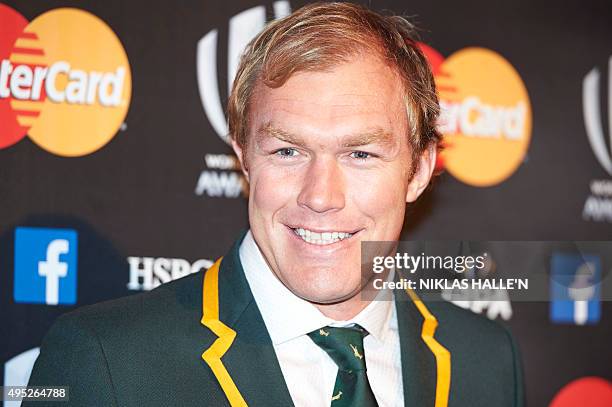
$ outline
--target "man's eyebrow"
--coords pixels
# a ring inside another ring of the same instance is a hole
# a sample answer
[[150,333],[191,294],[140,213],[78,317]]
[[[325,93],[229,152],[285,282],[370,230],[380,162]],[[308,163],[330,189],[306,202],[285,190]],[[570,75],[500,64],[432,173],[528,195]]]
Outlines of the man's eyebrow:
[[[374,144],[378,144],[384,146],[393,146],[396,142],[395,138],[391,132],[387,131],[379,127],[372,130],[344,136],[342,139],[342,148],[351,148]],[[257,132],[258,138],[268,137],[272,137],[297,146],[304,147],[307,145],[306,141],[299,136],[282,129],[275,127],[269,121],[258,128]]]
[[306,142],[300,137],[282,129],[275,127],[270,123],[268,122],[259,127],[257,131],[258,140],[264,137],[272,137],[288,143],[302,147],[306,147]]
[[378,144],[384,146],[393,146],[396,142],[395,138],[392,133],[381,128],[376,128],[371,131],[360,133],[353,135],[346,136],[343,141],[342,146],[346,148],[351,148],[374,144]]

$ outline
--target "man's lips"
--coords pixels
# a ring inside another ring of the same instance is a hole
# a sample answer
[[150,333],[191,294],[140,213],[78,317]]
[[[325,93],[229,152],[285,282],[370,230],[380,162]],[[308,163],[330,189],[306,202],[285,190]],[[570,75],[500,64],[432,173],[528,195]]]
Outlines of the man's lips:
[[288,223],[284,225],[292,229],[302,229],[317,233],[334,232],[341,232],[345,233],[354,234],[362,230],[364,228],[358,227],[335,227],[333,226],[327,227],[311,226],[299,223],[294,224]]
[[305,242],[310,244],[324,246],[329,245],[350,239],[350,238],[363,229],[351,229],[351,232],[340,229],[328,228],[310,228],[299,226],[293,226],[285,225],[292,230],[295,235]]

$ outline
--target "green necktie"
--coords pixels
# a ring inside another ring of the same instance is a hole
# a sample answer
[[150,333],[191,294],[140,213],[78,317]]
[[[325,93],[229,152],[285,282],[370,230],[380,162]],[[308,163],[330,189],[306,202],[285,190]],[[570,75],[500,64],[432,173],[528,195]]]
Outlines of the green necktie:
[[331,397],[331,407],[371,407],[378,406],[366,374],[366,363],[363,344],[363,338],[369,333],[358,325],[354,326],[345,328],[327,327],[308,333],[309,337],[331,357],[338,367],[338,372],[333,393]]

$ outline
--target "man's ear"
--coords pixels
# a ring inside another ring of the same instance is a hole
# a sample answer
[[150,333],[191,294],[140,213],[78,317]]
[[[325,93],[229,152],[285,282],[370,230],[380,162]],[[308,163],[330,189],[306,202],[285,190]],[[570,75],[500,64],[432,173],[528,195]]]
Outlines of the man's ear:
[[249,175],[248,170],[246,165],[246,161],[243,154],[243,150],[233,138],[232,139],[231,143],[234,151],[240,163],[242,172],[245,177],[248,182],[249,180]]
[[406,197],[406,202],[410,203],[415,202],[418,197],[419,197],[429,184],[435,167],[437,152],[436,143],[431,143],[423,152],[420,156],[418,166],[408,186],[408,189]]

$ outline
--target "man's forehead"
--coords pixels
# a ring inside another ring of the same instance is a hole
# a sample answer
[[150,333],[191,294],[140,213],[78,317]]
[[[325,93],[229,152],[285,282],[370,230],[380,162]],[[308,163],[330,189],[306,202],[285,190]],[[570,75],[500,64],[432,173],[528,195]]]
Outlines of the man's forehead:
[[259,127],[263,123],[271,121],[277,122],[288,121],[297,122],[301,120],[322,123],[329,122],[336,123],[343,120],[369,122],[382,128],[389,123],[397,123],[398,120],[405,119],[406,103],[400,95],[374,89],[369,92],[337,93],[313,86],[311,89],[289,92],[285,90],[281,92],[277,89],[272,89],[266,94],[260,94],[254,98],[250,110],[251,121]]
[[288,103],[269,103],[255,108],[251,115],[250,126],[250,133],[260,139],[267,137],[273,137],[283,140],[292,142],[299,137],[309,137],[321,135],[334,136],[338,143],[349,145],[364,145],[373,143],[386,144],[392,143],[397,135],[404,137],[407,131],[407,116],[403,105],[397,106],[394,112],[388,105],[383,104],[379,98],[373,98],[372,103],[340,104],[333,107],[317,105],[306,105],[294,100]]
[[[392,101],[379,93],[374,92],[368,93],[361,92],[357,93],[338,93],[334,94],[330,93],[322,94],[318,97],[314,97],[314,95],[294,94],[289,95],[281,94],[272,90],[265,99],[265,105],[260,106],[258,110],[263,111],[270,109],[276,111],[283,111],[287,113],[299,112],[306,115],[311,112],[319,117],[323,113],[336,117],[342,117],[350,115],[371,113],[377,110],[381,112],[389,111],[389,105]],[[320,111],[324,108],[324,112]]]

